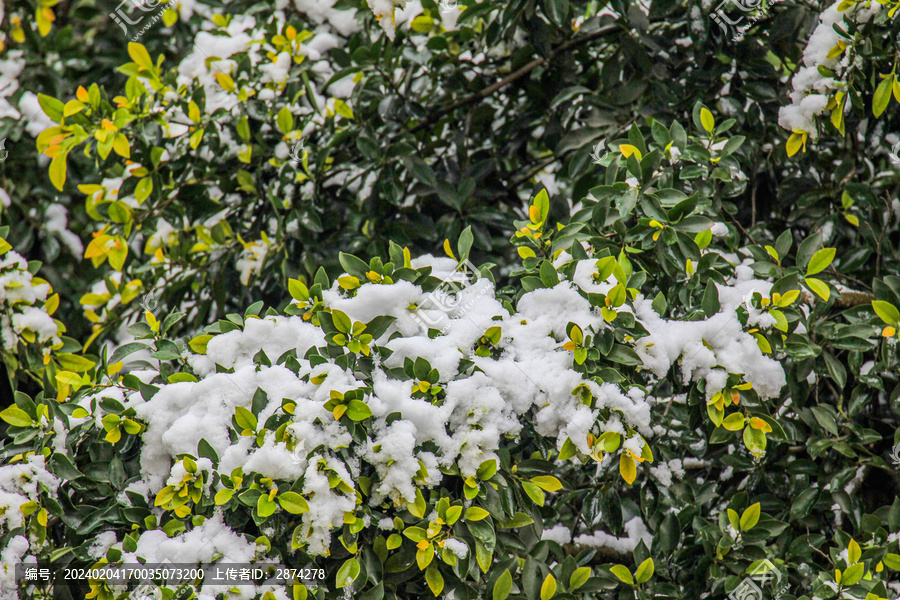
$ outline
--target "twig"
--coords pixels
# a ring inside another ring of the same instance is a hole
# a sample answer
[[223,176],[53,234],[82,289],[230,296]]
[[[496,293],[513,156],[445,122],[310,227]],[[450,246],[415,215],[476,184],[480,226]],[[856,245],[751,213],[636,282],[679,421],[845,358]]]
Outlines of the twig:
[[561,44],[552,50],[547,58],[536,58],[499,81],[465,98],[459,100],[444,108],[440,109],[412,128],[411,132],[416,133],[432,125],[448,114],[458,109],[475,103],[523,77],[536,68],[549,62],[559,55],[571,49],[599,38],[618,30],[618,26],[609,26],[584,36],[571,39]]

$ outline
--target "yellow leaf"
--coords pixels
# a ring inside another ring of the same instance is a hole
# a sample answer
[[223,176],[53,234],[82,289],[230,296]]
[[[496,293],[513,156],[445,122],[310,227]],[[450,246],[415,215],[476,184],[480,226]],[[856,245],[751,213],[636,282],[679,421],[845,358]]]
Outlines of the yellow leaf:
[[153,71],[154,66],[151,58],[145,47],[141,44],[133,42],[129,42],[127,49],[129,55],[135,63],[139,66],[139,70],[144,70]]
[[795,155],[802,147],[805,153],[805,145],[806,133],[800,133],[794,132],[787,141],[786,145],[786,149],[788,157]]
[[620,457],[620,473],[622,477],[628,484],[632,484],[636,478],[636,464],[632,457],[627,453],[623,452]]
[[67,154],[63,153],[53,158],[49,167],[49,175],[52,183],[57,190],[61,191],[66,180],[67,162],[66,164]]
[[58,293],[53,295],[45,301],[44,308],[48,315],[52,315],[57,309],[59,305],[60,301]]
[[449,239],[445,239],[443,244],[443,248],[446,254],[451,258],[456,259],[455,255],[454,255],[450,244]]
[[217,73],[215,77],[220,86],[227,91],[234,93],[235,91],[235,85],[233,80],[228,74],[222,73]]
[[130,158],[130,146],[127,137],[122,133],[116,133],[113,143],[113,149],[118,155],[124,158]]
[[701,123],[703,127],[707,132],[712,133],[714,129],[715,123],[714,117],[710,111],[706,108],[702,108],[700,113]]
[[638,161],[642,160],[642,155],[639,149],[632,145],[626,144],[621,144],[618,148],[625,158],[627,158],[634,154]]
[[548,574],[543,583],[541,588],[540,595],[540,600],[548,600],[553,597],[556,593],[557,585],[556,581],[552,574]]

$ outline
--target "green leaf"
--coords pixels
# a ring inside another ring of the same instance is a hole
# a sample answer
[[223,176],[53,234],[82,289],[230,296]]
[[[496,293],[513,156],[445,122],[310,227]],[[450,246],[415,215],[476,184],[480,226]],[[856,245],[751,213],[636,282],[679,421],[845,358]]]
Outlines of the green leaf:
[[372,416],[372,411],[366,403],[358,400],[350,400],[347,413],[351,420],[356,421],[362,421]]
[[813,275],[822,271],[830,265],[833,261],[835,256],[836,250],[835,248],[823,248],[815,253],[812,257],[807,267],[806,275],[808,276]]
[[543,491],[535,484],[528,482],[522,482],[523,489],[530,499],[538,505],[543,507],[545,500],[545,496]]
[[872,110],[875,117],[880,117],[889,104],[894,80],[894,76],[892,75],[882,80],[877,87],[874,93],[873,98]]
[[570,591],[574,591],[584,585],[591,576],[591,571],[590,567],[580,567],[573,572],[570,578],[568,587]]
[[405,536],[414,542],[417,543],[423,540],[427,539],[427,532],[423,529],[419,527],[412,526],[404,529],[403,534]]
[[476,477],[482,481],[490,480],[496,472],[498,467],[496,459],[491,459],[483,462],[476,471]]
[[247,430],[255,432],[257,427],[257,420],[251,411],[243,407],[236,407],[235,420],[238,426],[243,430]]
[[654,572],[654,564],[653,559],[648,557],[647,559],[642,562],[635,572],[635,580],[637,584],[642,584],[649,580],[652,576]]
[[610,567],[610,571],[621,581],[630,585],[633,585],[634,583],[631,573],[628,568],[623,565],[615,565]]
[[894,325],[900,323],[900,311],[894,305],[889,302],[878,300],[872,302],[873,308],[877,315],[886,323],[890,325]]
[[740,521],[740,531],[746,531],[751,529],[756,525],[759,520],[761,508],[760,507],[760,503],[755,503],[746,509],[741,516]]
[[533,201],[533,206],[537,208],[539,216],[539,220],[538,223],[544,223],[549,213],[549,197],[546,189],[542,189],[535,197]]
[[433,564],[427,568],[425,575],[426,582],[435,597],[439,596],[444,586],[444,580],[437,567]]
[[735,510],[728,508],[727,513],[728,521],[735,531],[740,531],[739,516]]
[[892,553],[887,553],[883,559],[884,564],[889,568],[896,571],[900,571],[900,555]]
[[0,419],[16,427],[26,427],[32,425],[34,422],[32,418],[23,410],[12,404],[0,413]]
[[276,502],[269,500],[267,495],[260,495],[257,501],[257,512],[260,517],[269,517],[278,509]]
[[72,371],[77,373],[81,373],[89,370],[95,366],[95,362],[82,356],[69,353],[63,353],[56,356],[59,361],[61,366],[66,370]]
[[228,489],[222,489],[217,492],[214,498],[215,503],[218,507],[230,501],[234,494],[234,490]]
[[415,502],[407,507],[410,513],[419,518],[424,518],[425,512],[427,505],[421,491],[417,487],[416,492],[416,497]]
[[63,117],[64,105],[60,100],[44,94],[38,94],[38,98],[39,104],[46,115],[52,120],[56,122],[61,121]]
[[345,587],[352,583],[358,576],[360,572],[360,565],[356,558],[351,558],[345,561],[338,571],[336,577],[336,587],[340,589]]
[[284,510],[292,514],[302,514],[310,510],[308,502],[296,492],[289,491],[278,495],[277,498],[279,503]]
[[865,563],[857,563],[852,565],[843,571],[841,579],[841,586],[845,588],[854,585],[861,580],[865,573]]
[[474,240],[474,238],[470,225],[461,232],[457,246],[459,254],[459,260],[463,261],[467,260]]
[[293,115],[287,106],[284,106],[279,112],[277,116],[276,123],[280,131],[284,134],[290,133],[294,127],[294,119]]
[[352,328],[352,323],[350,319],[346,314],[339,310],[332,310],[332,316],[335,327],[342,333],[350,333]]
[[497,580],[494,586],[492,594],[492,600],[504,600],[510,595],[512,584],[512,577],[508,568],[504,570],[504,571]]
[[135,189],[134,195],[138,203],[142,203],[151,193],[153,189],[153,182],[151,177],[143,177],[138,183]]

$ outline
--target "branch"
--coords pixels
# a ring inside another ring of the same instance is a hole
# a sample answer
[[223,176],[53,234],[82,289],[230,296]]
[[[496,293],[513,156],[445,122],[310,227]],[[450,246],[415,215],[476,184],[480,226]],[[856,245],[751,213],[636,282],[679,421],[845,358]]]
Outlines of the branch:
[[590,42],[618,30],[618,26],[609,26],[583,36],[569,40],[552,49],[547,58],[536,58],[499,81],[465,98],[458,100],[445,108],[439,109],[409,131],[414,134],[432,125],[448,114],[458,109],[475,103],[523,77],[538,67],[549,62],[559,55],[571,49]]

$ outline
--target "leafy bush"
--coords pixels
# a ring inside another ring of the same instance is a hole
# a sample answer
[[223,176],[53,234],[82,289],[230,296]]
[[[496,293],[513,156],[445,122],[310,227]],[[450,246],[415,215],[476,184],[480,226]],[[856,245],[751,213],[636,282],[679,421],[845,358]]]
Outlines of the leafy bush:
[[[97,6],[16,1],[4,7],[0,133],[14,141],[2,175],[4,219],[19,226],[1,231],[0,302],[5,363],[14,387],[0,414],[5,426],[0,473],[0,597],[14,596],[13,564],[35,560],[79,567],[146,562],[313,564],[327,575],[318,586],[160,586],[162,597],[235,598],[640,598],[747,597],[752,584],[779,598],[889,598],[900,592],[900,485],[896,476],[900,307],[897,178],[894,124],[896,5],[843,1],[819,11],[788,0],[756,14],[742,38],[724,38],[696,3],[464,2],[453,11],[432,2],[181,4],[161,12],[160,34],[118,44],[119,25]],[[19,597],[122,599],[132,590],[95,578],[49,589],[23,586]]]

